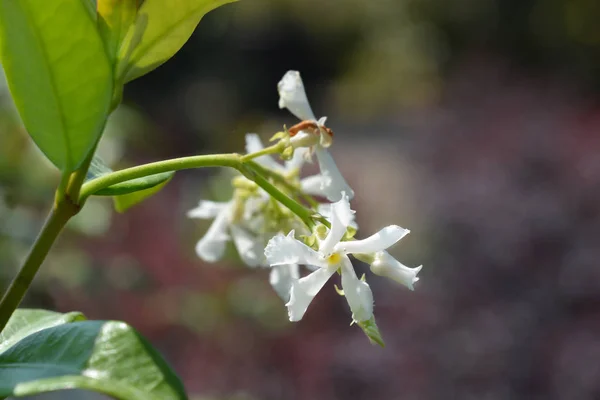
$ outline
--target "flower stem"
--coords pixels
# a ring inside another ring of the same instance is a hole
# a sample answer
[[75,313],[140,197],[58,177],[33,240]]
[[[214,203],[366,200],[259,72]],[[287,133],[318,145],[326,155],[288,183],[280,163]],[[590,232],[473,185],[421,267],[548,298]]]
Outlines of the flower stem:
[[241,157],[241,162],[246,162],[262,156],[276,154],[280,154],[286,147],[285,142],[281,141],[276,144],[262,149],[253,153],[247,154]]
[[109,173],[87,182],[82,187],[80,193],[79,204],[83,204],[87,198],[100,190],[113,185],[130,180],[160,173],[188,169],[204,167],[228,167],[236,169],[249,179],[253,181],[300,218],[311,228],[314,224],[313,217],[315,213],[282,192],[265,178],[261,173],[261,169],[257,163],[249,160],[243,161],[243,157],[235,153],[216,155],[204,155],[178,158],[150,163]]
[[63,197],[63,201],[57,201],[50,213],[43,227],[35,241],[18,273],[11,283],[9,287],[0,301],[0,332],[3,330],[12,314],[19,305],[25,295],[42,263],[60,233],[70,218],[76,214],[79,210],[79,206],[69,201],[68,197]]

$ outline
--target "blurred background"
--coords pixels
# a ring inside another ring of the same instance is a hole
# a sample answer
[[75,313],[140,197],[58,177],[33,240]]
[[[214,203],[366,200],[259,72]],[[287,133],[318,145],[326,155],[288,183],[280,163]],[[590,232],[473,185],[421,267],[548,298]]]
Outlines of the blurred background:
[[[183,49],[165,65],[127,86],[123,106],[113,115],[99,153],[115,168],[172,157],[219,152],[242,151],[245,132],[259,132],[265,139],[295,118],[277,107],[276,83],[288,69],[300,70],[315,114],[329,116],[328,124],[337,134],[332,154],[357,194],[353,204],[363,236],[393,222],[413,231],[391,253],[409,266],[425,265],[414,293],[374,275],[367,276],[375,296],[377,321],[388,347],[372,347],[358,327],[349,327],[350,313],[329,282],[300,323],[288,323],[285,308],[268,283],[268,271],[252,271],[241,266],[233,252],[219,264],[205,264],[196,257],[193,247],[209,226],[184,216],[202,198],[227,198],[227,181],[219,170],[181,171],[161,193],[122,215],[115,214],[109,199],[94,198],[71,225],[52,252],[26,300],[26,306],[83,312],[91,319],[124,319],[145,334],[177,370],[195,399],[479,399],[600,399],[600,3],[596,0],[301,0],[252,0],[229,5],[208,14]],[[35,236],[51,202],[58,175],[28,139],[15,114],[4,83],[0,90],[0,282],[5,287]]]

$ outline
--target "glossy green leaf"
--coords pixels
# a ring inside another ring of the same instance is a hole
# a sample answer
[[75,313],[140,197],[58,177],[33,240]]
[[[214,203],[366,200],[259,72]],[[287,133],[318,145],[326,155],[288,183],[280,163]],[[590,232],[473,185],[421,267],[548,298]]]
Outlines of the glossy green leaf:
[[167,6],[163,0],[145,0],[138,12],[135,23],[130,28],[120,49],[117,63],[117,77],[124,82],[130,81],[151,71],[171,58],[187,41],[204,15],[213,9],[236,0],[170,0]]
[[[114,196],[115,206],[118,212],[123,212],[130,207],[141,202],[161,190],[170,180],[174,176],[174,172],[166,172],[135,179],[110,186],[92,194],[100,196]],[[86,180],[87,181],[97,178],[109,173],[114,172],[97,156],[93,158]]]
[[83,1],[67,0],[40,1],[36,0],[0,0],[0,57],[15,104],[30,135],[45,155],[60,169],[71,171],[78,167],[93,147],[101,134],[108,113],[112,95],[112,71],[102,42],[88,8]]
[[133,23],[136,17],[139,0],[97,0],[98,24],[98,28],[101,36],[104,42],[107,53],[113,63],[116,59],[118,51],[129,28]]
[[119,399],[136,400],[174,400],[187,398],[182,383],[152,346],[132,328],[123,322],[107,321],[78,321],[54,326],[29,334],[0,353],[0,396],[13,396],[18,397],[65,389],[84,389],[96,391]]
[[66,314],[44,310],[34,309],[17,309],[10,318],[6,326],[0,334],[0,354],[14,344],[25,337],[40,330],[54,326],[75,321],[84,320],[85,318],[82,313],[77,312],[65,313]]
[[[159,182],[154,184],[147,189],[141,190],[118,196],[113,197],[114,204],[116,211],[122,213],[131,207],[142,202],[143,201],[161,190],[170,181],[174,174],[173,172],[169,172],[155,175],[143,178],[150,181],[152,179]],[[128,182],[134,182],[133,180]]]

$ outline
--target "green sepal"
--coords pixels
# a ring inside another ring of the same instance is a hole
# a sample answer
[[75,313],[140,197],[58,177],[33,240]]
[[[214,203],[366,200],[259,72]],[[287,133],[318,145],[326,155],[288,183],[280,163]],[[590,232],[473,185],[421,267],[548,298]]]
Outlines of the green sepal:
[[371,343],[371,344],[378,345],[385,348],[385,344],[376,323],[374,314],[369,320],[356,323],[363,331]]

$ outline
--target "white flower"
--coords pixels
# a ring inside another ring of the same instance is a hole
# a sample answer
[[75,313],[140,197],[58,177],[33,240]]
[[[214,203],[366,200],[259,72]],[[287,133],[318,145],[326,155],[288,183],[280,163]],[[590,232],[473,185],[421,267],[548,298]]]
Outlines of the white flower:
[[249,231],[246,226],[232,222],[234,213],[235,201],[223,202],[215,202],[202,200],[196,208],[189,211],[187,215],[191,218],[209,219],[214,218],[214,221],[202,239],[200,239],[196,246],[196,252],[201,259],[208,262],[215,262],[222,258],[225,250],[226,243],[231,239],[233,241],[242,261],[249,266],[254,267],[266,264],[262,252],[264,239]]
[[373,298],[371,290],[368,284],[357,277],[348,255],[352,253],[374,253],[387,249],[407,234],[407,230],[395,225],[389,226],[375,234],[363,240],[349,241],[341,241],[349,226],[354,222],[354,212],[350,208],[348,197],[342,193],[342,199],[335,203],[331,204],[331,228],[325,238],[320,241],[318,252],[294,238],[294,231],[286,236],[280,234],[271,239],[265,249],[265,255],[270,265],[274,266],[291,263],[317,267],[315,271],[307,276],[293,282],[290,294],[290,299],[287,304],[290,321],[297,321],[302,318],[313,298],[336,271],[341,270],[341,278],[343,290],[352,312],[352,317],[354,321],[360,322],[369,320],[373,313]]
[[302,80],[298,71],[288,71],[278,84],[279,100],[279,108],[286,108],[303,122],[295,126],[299,129],[298,133],[290,129],[294,135],[291,140],[291,144],[296,148],[303,147],[310,147],[316,153],[321,173],[319,184],[319,195],[324,195],[330,201],[338,201],[341,197],[341,192],[345,192],[351,200],[355,194],[346,182],[326,148],[330,146],[332,141],[332,132],[325,126],[326,116],[317,120],[312,111],[306,95]]

